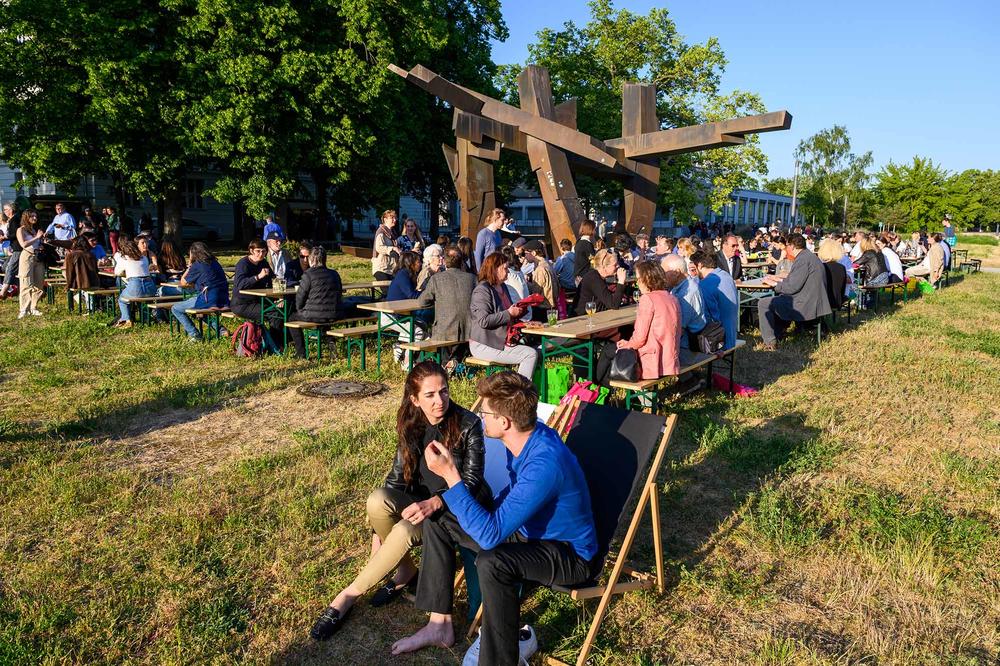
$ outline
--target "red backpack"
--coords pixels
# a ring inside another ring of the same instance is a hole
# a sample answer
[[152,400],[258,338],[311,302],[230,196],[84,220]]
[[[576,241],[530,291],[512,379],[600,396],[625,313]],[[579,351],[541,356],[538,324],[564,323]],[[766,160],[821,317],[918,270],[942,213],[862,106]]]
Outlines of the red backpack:
[[248,321],[241,323],[232,335],[231,340],[231,347],[236,356],[254,358],[261,356],[264,351],[264,344],[262,331],[262,327],[258,324]]

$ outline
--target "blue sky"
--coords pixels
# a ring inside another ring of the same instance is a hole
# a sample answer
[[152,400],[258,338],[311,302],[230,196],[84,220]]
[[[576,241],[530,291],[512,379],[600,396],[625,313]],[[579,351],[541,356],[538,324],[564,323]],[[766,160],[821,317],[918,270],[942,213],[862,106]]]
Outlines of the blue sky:
[[[665,6],[689,44],[717,36],[730,63],[722,79],[723,90],[741,89],[759,92],[769,110],[787,109],[794,117],[791,131],[762,134],[762,146],[769,158],[770,176],[792,176],[794,165],[793,153],[800,140],[835,123],[847,126],[855,153],[872,149],[876,168],[890,161],[909,162],[914,155],[929,157],[948,170],[960,171],[967,168],[1000,169],[1000,11],[1000,0],[987,1],[916,2],[842,0],[830,4],[806,0],[796,3],[720,0],[710,3],[688,0],[666,3],[643,0],[618,0],[614,6],[645,15],[653,6]],[[503,11],[511,35],[507,42],[494,44],[494,60],[499,63],[523,63],[536,32],[543,27],[559,28],[567,19],[583,25],[590,15],[584,1],[546,3],[535,0],[503,0]]]

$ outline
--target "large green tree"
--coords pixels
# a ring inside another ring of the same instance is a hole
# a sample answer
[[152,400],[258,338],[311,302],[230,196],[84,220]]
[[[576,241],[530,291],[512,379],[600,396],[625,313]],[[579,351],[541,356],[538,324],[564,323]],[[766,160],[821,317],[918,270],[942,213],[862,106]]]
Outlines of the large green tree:
[[963,229],[975,223],[984,209],[980,199],[981,193],[978,188],[979,172],[969,171],[956,175],[952,175],[929,158],[915,156],[910,164],[897,165],[891,162],[875,175],[874,195],[878,205],[877,215],[884,221],[901,227],[907,231],[937,228],[946,214],[951,215],[956,229]]
[[[624,82],[654,83],[657,88],[657,108],[662,128],[680,127],[764,112],[764,106],[758,95],[742,91],[722,94],[719,82],[728,62],[717,39],[711,38],[702,44],[686,42],[666,9],[654,9],[644,16],[615,8],[610,0],[590,1],[591,18],[583,27],[568,21],[560,30],[543,29],[529,48],[529,63],[549,68],[555,101],[578,98],[578,128],[600,140],[621,136],[621,93]],[[750,136],[744,146],[674,156],[662,161],[660,204],[673,210],[677,221],[688,222],[697,203],[704,201],[717,210],[728,201],[732,189],[755,185],[754,173],[766,174],[767,163],[756,136]],[[581,175],[575,178],[580,196],[588,206],[604,205],[621,198],[621,185],[612,180],[594,179]],[[497,83],[510,103],[518,104],[516,77],[523,65],[515,64],[501,67]],[[531,182],[526,172],[522,182]]]
[[823,130],[800,142],[795,155],[801,161],[803,174],[807,177],[817,193],[821,192],[829,213],[828,219],[843,227],[860,222],[860,209],[856,207],[854,216],[848,203],[863,197],[862,190],[870,178],[868,172],[873,162],[871,150],[859,155],[852,152],[849,133],[845,127],[837,125]]
[[370,0],[348,3],[333,0],[101,0],[11,0],[0,4],[0,57],[11,66],[0,68],[0,134],[3,159],[22,167],[32,177],[71,184],[87,173],[112,173],[133,193],[165,201],[167,231],[179,231],[182,175],[194,166],[219,169],[224,175],[209,193],[221,200],[240,200],[252,214],[260,214],[289,195],[302,172],[318,180],[321,201],[330,185],[339,213],[353,215],[373,204],[395,205],[404,166],[415,159],[430,111],[417,115],[400,100],[401,81],[386,69],[389,62],[432,62],[443,52],[455,71],[463,71],[468,53],[480,80],[489,80],[488,38],[505,36],[496,0]]

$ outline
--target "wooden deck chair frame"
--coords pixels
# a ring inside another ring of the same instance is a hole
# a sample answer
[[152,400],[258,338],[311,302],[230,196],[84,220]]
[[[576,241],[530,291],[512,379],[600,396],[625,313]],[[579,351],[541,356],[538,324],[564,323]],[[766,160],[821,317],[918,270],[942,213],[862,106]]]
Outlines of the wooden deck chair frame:
[[[670,414],[666,421],[644,484],[619,551],[613,565],[607,584],[573,589],[557,586],[550,588],[555,591],[567,594],[574,600],[580,601],[600,597],[599,603],[575,665],[583,666],[589,656],[598,632],[614,595],[655,587],[661,595],[665,587],[662,537],[661,533],[657,478],[678,418],[676,414]],[[652,525],[655,566],[655,576],[634,570],[626,564],[647,505],[649,506]],[[578,397],[570,403],[559,407],[549,420],[549,424],[564,437],[571,424],[570,420],[578,404]],[[467,638],[471,640],[483,618],[481,606],[467,633]],[[553,666],[571,666],[565,662],[548,656],[547,663]],[[628,574],[633,580],[619,583],[623,574]],[[461,580],[455,580],[457,590]],[[477,400],[473,412],[480,405]]]

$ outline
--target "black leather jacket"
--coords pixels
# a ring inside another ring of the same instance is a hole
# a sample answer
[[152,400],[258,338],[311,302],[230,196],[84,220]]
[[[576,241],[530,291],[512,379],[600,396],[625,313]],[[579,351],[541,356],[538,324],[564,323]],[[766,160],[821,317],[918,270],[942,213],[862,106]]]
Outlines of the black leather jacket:
[[[484,437],[481,419],[473,413],[453,403],[451,408],[459,410],[461,434],[458,445],[451,450],[453,461],[470,493],[481,503],[488,505],[492,499],[492,493],[489,487],[484,481],[484,460],[485,456]],[[409,486],[404,479],[402,455],[397,450],[393,466],[385,481],[385,487],[405,492],[419,498],[426,494],[419,489],[422,485],[417,468]],[[418,457],[423,456],[423,451],[413,451]]]

